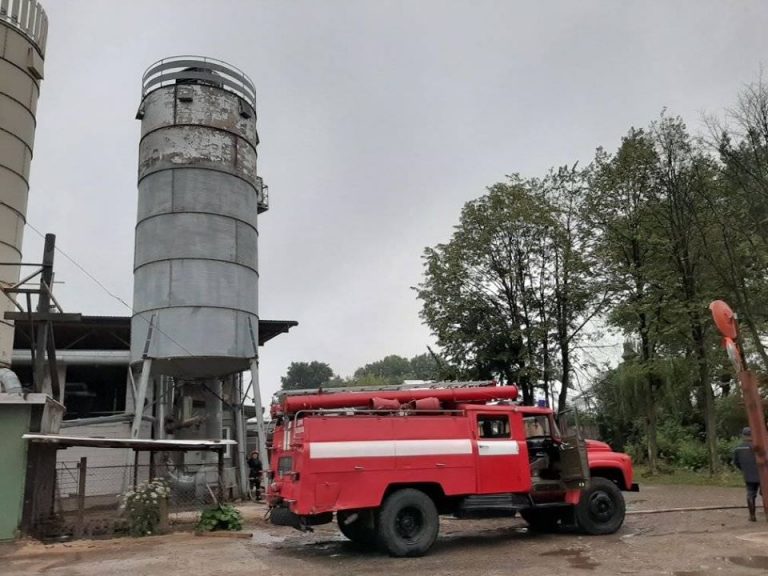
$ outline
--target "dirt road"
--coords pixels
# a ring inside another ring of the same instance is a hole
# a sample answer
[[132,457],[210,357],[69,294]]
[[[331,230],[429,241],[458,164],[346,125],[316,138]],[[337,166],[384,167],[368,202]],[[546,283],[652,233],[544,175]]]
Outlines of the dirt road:
[[[441,538],[427,557],[415,559],[393,559],[377,553],[356,552],[338,533],[334,525],[322,526],[308,536],[290,529],[270,526],[260,519],[261,507],[249,507],[246,531],[254,533],[251,538],[199,537],[185,533],[139,539],[124,538],[50,545],[27,543],[0,546],[0,575],[97,576],[247,576],[277,575],[294,576],[417,574],[439,574],[444,576],[584,574],[601,575],[624,574],[690,576],[721,574],[730,576],[767,574],[768,570],[768,522],[747,523],[745,510],[726,510],[648,515],[629,515],[620,533],[604,537],[589,537],[570,534],[546,535],[530,534],[521,520],[466,521],[441,519]],[[629,510],[645,510],[666,507],[742,504],[743,494],[741,489],[705,487],[662,486],[645,488],[638,494],[627,494]]]

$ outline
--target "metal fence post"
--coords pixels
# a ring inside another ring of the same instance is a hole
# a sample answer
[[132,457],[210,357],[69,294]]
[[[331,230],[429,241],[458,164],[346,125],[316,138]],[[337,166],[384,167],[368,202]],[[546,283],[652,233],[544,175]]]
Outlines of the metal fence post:
[[217,450],[218,458],[218,473],[219,495],[220,502],[223,502],[225,499],[225,490],[224,467],[224,451],[221,449]]
[[84,530],[85,491],[86,489],[87,459],[86,457],[81,457],[78,467],[79,473],[78,498],[78,512],[77,521],[75,529],[75,537],[78,538],[82,537]]

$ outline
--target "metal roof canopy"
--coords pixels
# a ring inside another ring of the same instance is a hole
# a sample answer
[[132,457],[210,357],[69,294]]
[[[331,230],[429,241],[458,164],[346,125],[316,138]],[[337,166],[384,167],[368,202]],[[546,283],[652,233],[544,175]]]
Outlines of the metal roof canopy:
[[58,450],[75,446],[82,446],[98,448],[127,448],[139,451],[189,451],[193,450],[224,451],[228,446],[237,445],[236,440],[159,440],[143,439],[86,437],[66,436],[55,434],[44,434],[26,433],[21,438],[34,443],[56,444]]
[[[131,318],[126,316],[82,316],[82,320],[78,322],[62,322],[54,325],[54,336],[58,352],[65,350],[128,350],[130,346],[130,326]],[[266,342],[298,325],[297,321],[273,320],[259,320],[258,333],[259,345],[263,346]],[[15,327],[14,350],[30,350],[32,338],[29,333],[29,322],[17,321]]]

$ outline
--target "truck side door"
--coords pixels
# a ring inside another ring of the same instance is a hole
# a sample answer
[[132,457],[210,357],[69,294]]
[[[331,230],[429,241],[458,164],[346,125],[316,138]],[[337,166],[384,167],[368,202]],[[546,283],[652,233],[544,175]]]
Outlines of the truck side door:
[[509,417],[519,415],[495,412],[497,413],[478,413],[476,417],[477,450],[477,478],[478,494],[489,494],[527,491],[530,486],[530,478],[528,472],[527,451],[524,440],[521,445],[513,431],[517,428],[523,428],[518,416],[513,423]]

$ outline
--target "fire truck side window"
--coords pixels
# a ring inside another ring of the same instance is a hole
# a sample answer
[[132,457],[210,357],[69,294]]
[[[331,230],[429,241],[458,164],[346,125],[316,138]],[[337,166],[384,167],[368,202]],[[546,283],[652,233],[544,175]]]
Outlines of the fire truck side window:
[[478,438],[511,438],[510,431],[509,417],[505,415],[498,415],[490,416],[482,415],[478,417]]

